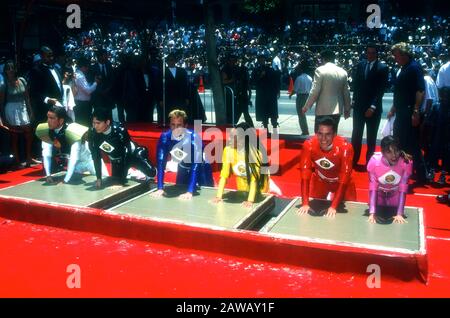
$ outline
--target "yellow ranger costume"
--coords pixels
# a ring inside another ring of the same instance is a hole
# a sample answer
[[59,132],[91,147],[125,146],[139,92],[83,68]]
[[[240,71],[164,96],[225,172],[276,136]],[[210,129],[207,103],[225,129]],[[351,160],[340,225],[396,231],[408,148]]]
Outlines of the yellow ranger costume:
[[[222,166],[217,195],[218,198],[222,198],[225,186],[230,174],[234,174],[236,177],[237,190],[249,192],[247,201],[254,202],[255,198],[258,193],[263,193],[268,191],[268,175],[261,175],[261,168],[262,156],[260,151],[251,149],[249,157],[250,164],[247,172],[245,157],[245,151],[239,151],[232,147],[226,146],[224,149],[222,159]],[[258,182],[259,178],[264,178],[264,182]],[[250,176],[250,182],[248,182],[247,174]]]

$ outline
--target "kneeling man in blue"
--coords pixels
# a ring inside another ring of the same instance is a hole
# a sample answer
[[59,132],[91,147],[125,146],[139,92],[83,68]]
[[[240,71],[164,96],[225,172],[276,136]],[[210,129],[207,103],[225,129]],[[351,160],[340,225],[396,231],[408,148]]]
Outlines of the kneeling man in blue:
[[157,149],[157,168],[158,172],[157,176],[158,186],[158,190],[150,194],[154,197],[161,197],[164,193],[164,175],[169,153],[174,162],[177,163],[177,170],[176,185],[187,185],[186,192],[179,196],[180,199],[190,200],[197,186],[214,186],[211,165],[205,161],[203,154],[203,147],[201,137],[191,130],[186,128],[187,120],[187,116],[184,111],[175,109],[169,114],[170,124],[170,130],[162,133],[158,142]]

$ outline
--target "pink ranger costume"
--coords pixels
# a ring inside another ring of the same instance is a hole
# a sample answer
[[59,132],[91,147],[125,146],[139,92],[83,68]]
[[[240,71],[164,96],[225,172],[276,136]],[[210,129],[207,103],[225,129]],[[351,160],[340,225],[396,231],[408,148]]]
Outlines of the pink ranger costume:
[[412,172],[412,161],[409,161],[402,157],[400,157],[396,164],[391,166],[386,158],[383,157],[381,153],[377,152],[372,157],[367,165],[367,169],[369,176],[369,213],[374,215],[376,206],[397,206],[397,215],[403,215],[406,195],[408,188],[408,180]]

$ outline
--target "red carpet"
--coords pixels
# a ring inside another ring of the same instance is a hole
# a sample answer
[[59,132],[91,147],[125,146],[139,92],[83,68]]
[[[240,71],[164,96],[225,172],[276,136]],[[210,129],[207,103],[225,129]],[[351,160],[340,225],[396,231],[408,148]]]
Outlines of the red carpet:
[[[0,219],[0,241],[5,243],[0,250],[0,271],[0,297],[449,297],[450,270],[450,262],[447,256],[449,241],[432,237],[428,239],[430,266],[430,277],[427,285],[415,281],[403,282],[383,278],[380,290],[366,288],[366,275],[356,275],[352,273],[334,273],[264,262],[259,262],[217,254],[192,250],[176,249],[170,246],[108,237]],[[68,278],[67,267],[73,263],[80,267],[81,289],[69,289],[66,284]]]
[[[148,242],[128,240],[14,221],[0,218],[0,297],[450,297],[450,259],[447,255],[450,247],[450,207],[436,203],[434,195],[443,193],[449,188],[437,189],[429,187],[414,189],[414,193],[407,195],[407,205],[424,207],[429,264],[429,281],[427,285],[417,281],[405,282],[387,278],[382,280],[381,289],[369,289],[366,285],[367,276],[350,273],[334,273],[297,267],[291,265],[262,262],[202,251],[177,248]],[[290,148],[281,149],[282,175],[271,176],[273,180],[281,189],[285,198],[300,195],[300,172],[296,163],[301,151]],[[41,166],[0,175],[0,189],[42,177]],[[358,201],[367,202],[368,173],[354,172],[353,177],[356,184]],[[70,289],[65,285],[69,275],[66,271],[69,264],[78,264],[81,269],[81,289]],[[141,142],[154,143],[158,133],[148,132],[148,136],[136,130],[136,135],[141,133]],[[232,177],[227,186],[234,189],[235,183]],[[175,176],[168,173],[168,181],[173,181]],[[219,171],[215,171],[214,176],[217,183]]]

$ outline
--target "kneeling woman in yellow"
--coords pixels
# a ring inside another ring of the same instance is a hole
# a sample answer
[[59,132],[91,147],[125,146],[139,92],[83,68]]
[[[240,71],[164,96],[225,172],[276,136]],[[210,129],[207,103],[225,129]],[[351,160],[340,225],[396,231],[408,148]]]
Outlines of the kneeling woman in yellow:
[[223,152],[222,161],[222,166],[217,194],[212,202],[216,203],[221,202],[224,190],[227,180],[232,172],[236,177],[237,190],[248,192],[248,199],[241,204],[247,208],[251,208],[257,195],[269,190],[268,173],[261,173],[263,162],[262,158],[265,153],[264,149],[258,150],[258,141],[255,129],[246,123],[241,123],[232,129],[228,143]]

